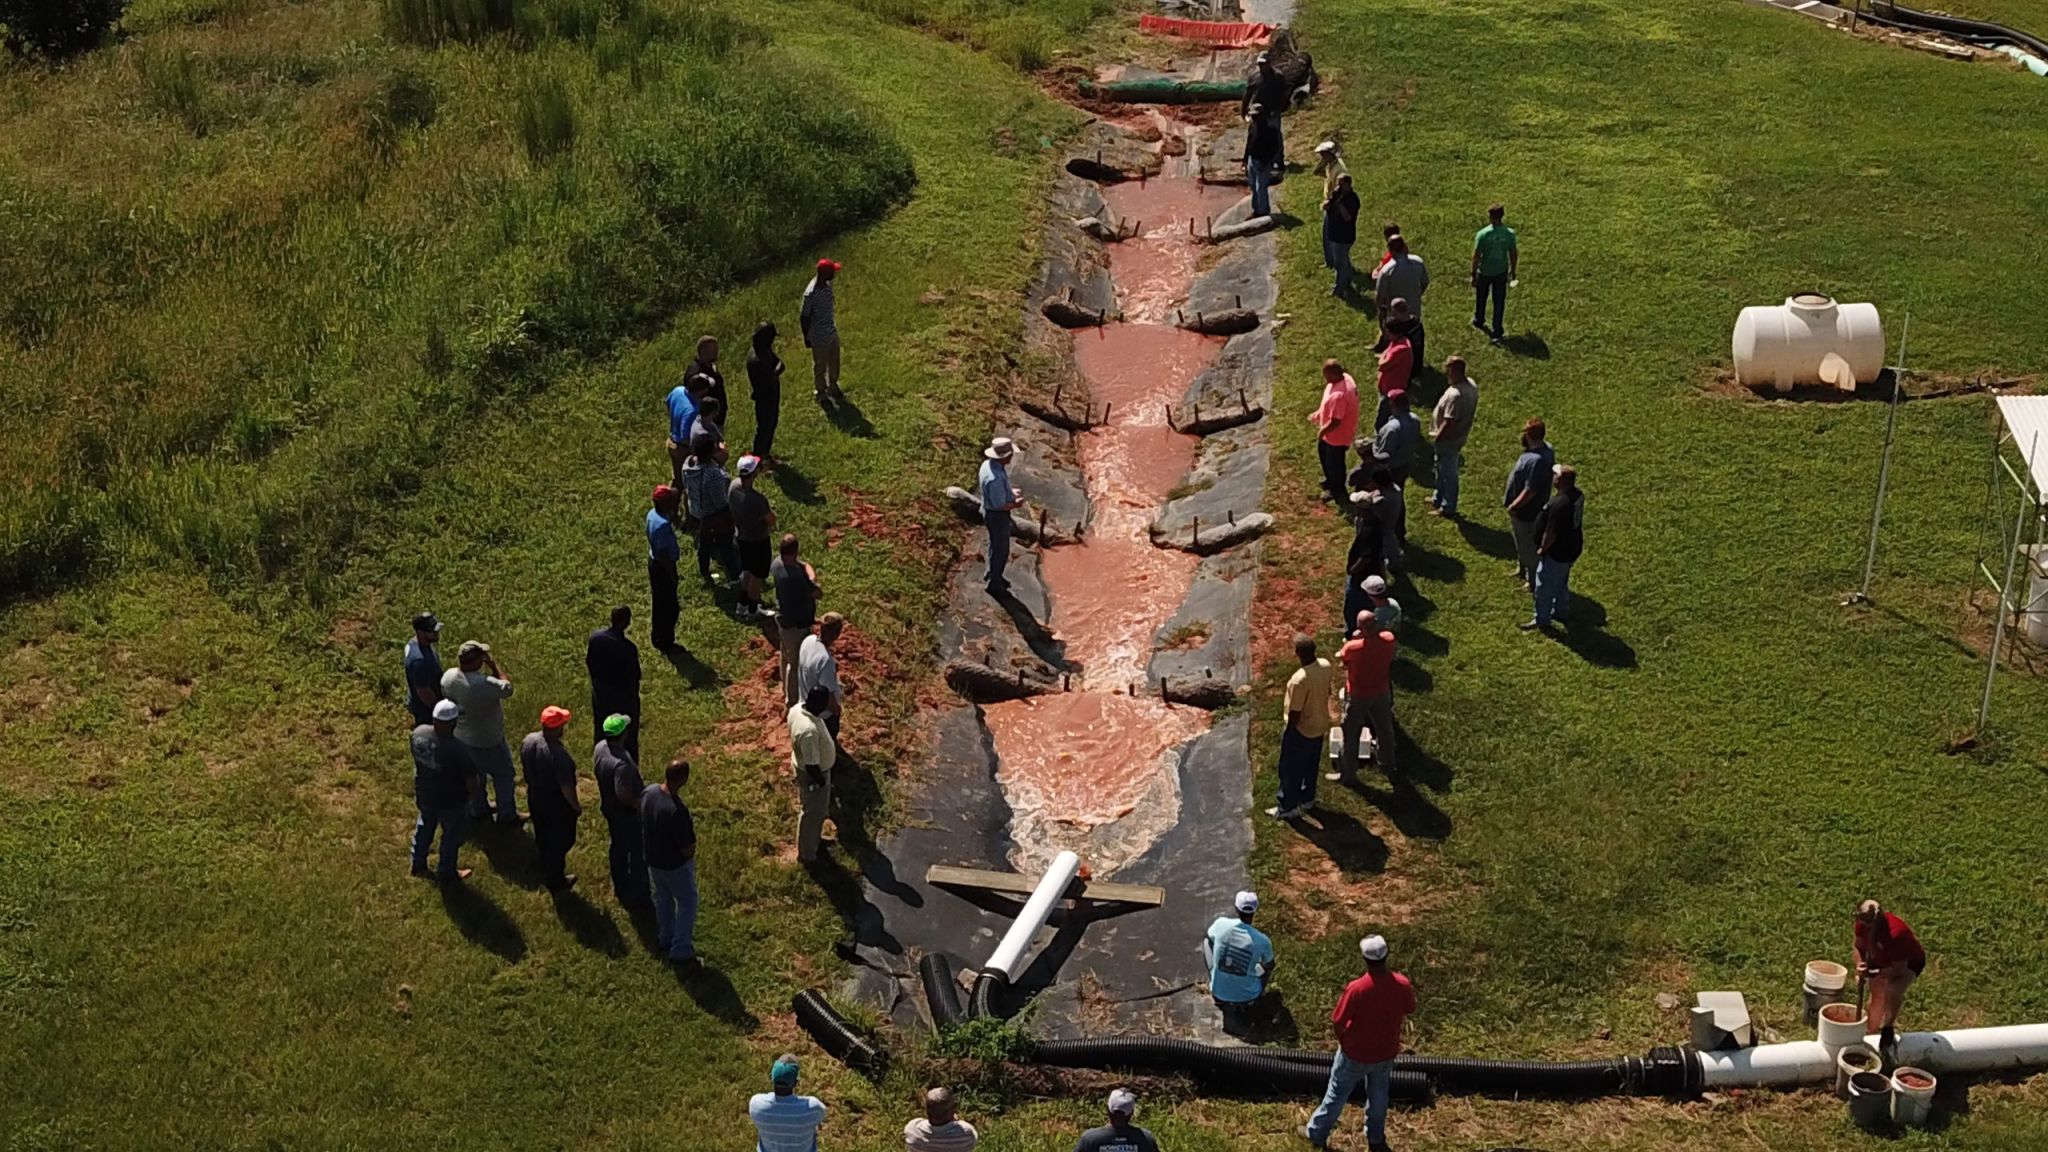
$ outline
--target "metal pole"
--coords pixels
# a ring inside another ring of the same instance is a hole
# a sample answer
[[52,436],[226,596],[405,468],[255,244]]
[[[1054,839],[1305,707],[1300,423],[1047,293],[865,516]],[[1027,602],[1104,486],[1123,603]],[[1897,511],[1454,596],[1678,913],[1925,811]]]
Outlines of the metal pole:
[[1871,518],[1865,565],[1859,591],[1851,598],[1851,602],[1868,602],[1878,544],[1883,508],[1887,493],[1889,472],[1895,436],[1896,417],[1901,399],[1907,343],[1910,330],[1910,311],[1904,320],[1897,360],[1894,366],[1894,387],[1888,410],[1879,481]]
[[[1976,726],[1979,733],[1983,733],[1988,721],[1988,715],[2003,636],[2005,630],[2008,604],[2007,595],[2012,582],[2023,529],[2021,521],[2016,518],[2004,571],[2004,576],[1998,590],[1997,618],[1987,663],[1987,673]],[[2030,473],[2039,438],[2037,431],[2024,462]],[[2017,516],[2022,518],[2032,511],[2023,491]]]

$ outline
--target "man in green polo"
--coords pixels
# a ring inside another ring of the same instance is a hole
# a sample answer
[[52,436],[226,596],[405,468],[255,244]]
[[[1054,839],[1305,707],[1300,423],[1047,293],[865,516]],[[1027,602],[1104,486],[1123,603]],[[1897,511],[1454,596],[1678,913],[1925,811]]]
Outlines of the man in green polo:
[[1496,202],[1488,210],[1489,224],[1476,233],[1471,268],[1471,279],[1475,292],[1475,309],[1471,326],[1482,331],[1488,331],[1485,315],[1488,298],[1492,299],[1491,343],[1498,345],[1504,341],[1504,311],[1507,292],[1518,273],[1518,252],[1515,232],[1504,224],[1504,206]]

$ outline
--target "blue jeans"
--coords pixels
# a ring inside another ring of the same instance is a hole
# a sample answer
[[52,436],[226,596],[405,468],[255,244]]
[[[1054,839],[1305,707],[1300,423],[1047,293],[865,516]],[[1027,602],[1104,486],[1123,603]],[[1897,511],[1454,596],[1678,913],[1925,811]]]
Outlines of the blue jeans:
[[695,864],[692,860],[675,869],[648,869],[652,884],[658,930],[657,942],[671,960],[688,960],[695,956],[694,931],[699,905]]
[[1271,166],[1264,162],[1247,158],[1246,163],[1247,176],[1250,187],[1252,217],[1267,216],[1271,214],[1269,191],[1271,172]]
[[1334,291],[1338,296],[1348,294],[1351,289],[1354,272],[1350,259],[1351,244],[1347,243],[1342,244],[1325,241],[1326,254],[1335,273]]
[[1540,626],[1554,619],[1562,621],[1568,618],[1570,609],[1568,582],[1571,564],[1558,562],[1545,557],[1538,557],[1534,586],[1534,619]]
[[458,870],[458,852],[466,833],[468,817],[463,804],[441,805],[416,793],[417,819],[412,841],[412,869],[420,872],[426,868],[428,856],[437,828],[442,836],[437,876],[444,881],[454,879]]
[[615,897],[623,906],[644,906],[648,901],[648,871],[645,861],[644,846],[636,812],[630,809],[607,806],[603,810],[609,833],[608,863]]
[[[497,819],[501,822],[513,822],[516,818],[517,808],[514,767],[509,747],[501,738],[494,746],[465,745],[472,754],[480,774],[487,778],[497,798]],[[492,810],[481,788],[469,801],[469,813],[474,819],[491,818]]]
[[1325,1096],[1309,1120],[1308,1139],[1316,1145],[1325,1145],[1334,1130],[1344,1107],[1362,1080],[1367,1087],[1366,1134],[1368,1143],[1374,1145],[1385,1144],[1385,1120],[1389,1096],[1393,1061],[1366,1064],[1351,1060],[1340,1049],[1335,1055]]
[[1441,511],[1447,514],[1455,514],[1457,510],[1460,471],[1462,462],[1462,448],[1445,448],[1438,446],[1435,451],[1435,486],[1430,502]]
[[1006,511],[983,514],[988,536],[986,581],[991,585],[999,586],[1003,584],[1011,547],[1014,525],[1011,512]]
[[1279,783],[1276,804],[1283,811],[1290,811],[1314,802],[1320,769],[1319,761],[1323,748],[1322,742],[1299,732],[1291,723],[1283,731],[1278,763]]

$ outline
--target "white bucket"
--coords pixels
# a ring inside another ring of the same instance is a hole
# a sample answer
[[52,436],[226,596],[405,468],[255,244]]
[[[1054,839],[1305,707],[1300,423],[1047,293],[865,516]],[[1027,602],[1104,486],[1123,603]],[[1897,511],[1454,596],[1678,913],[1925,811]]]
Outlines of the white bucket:
[[1854,1004],[1837,1003],[1821,1006],[1817,1018],[1818,1039],[1831,1056],[1852,1044],[1863,1044],[1866,1031],[1866,1021],[1863,1013]]
[[1834,1088],[1838,1098],[1846,1100],[1849,1096],[1849,1084],[1851,1077],[1862,1072],[1880,1072],[1883,1061],[1877,1052],[1866,1045],[1857,1044],[1844,1047],[1836,1055],[1836,1074]]
[[1892,1080],[1893,1091],[1892,1116],[1894,1122],[1901,1125],[1920,1126],[1926,1123],[1931,1112],[1934,1095],[1937,1087],[1937,1077],[1925,1070],[1903,1065],[1895,1071]]
[[1828,960],[1815,960],[1808,963],[1805,970],[1804,983],[1807,988],[1816,991],[1839,991],[1846,987],[1848,976],[1848,970],[1844,965]]

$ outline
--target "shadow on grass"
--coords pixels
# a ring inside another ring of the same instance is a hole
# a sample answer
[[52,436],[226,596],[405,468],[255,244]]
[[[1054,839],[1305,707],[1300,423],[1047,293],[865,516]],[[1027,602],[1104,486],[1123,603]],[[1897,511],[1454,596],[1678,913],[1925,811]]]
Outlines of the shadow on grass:
[[[1427,693],[1434,688],[1434,676],[1427,668],[1406,659],[1398,658],[1389,667],[1389,679],[1393,687],[1404,693]],[[1444,650],[1448,651],[1448,643],[1440,638],[1419,629],[1410,629],[1402,636],[1402,642],[1407,643],[1412,639],[1427,636],[1435,639]],[[1409,646],[1420,650],[1419,646],[1410,643]]]
[[1550,360],[1552,351],[1542,336],[1532,333],[1520,333],[1507,337],[1501,345],[1512,355],[1538,360]]
[[1420,747],[1396,719],[1396,737],[1399,750],[1398,770],[1395,774],[1397,784],[1408,782],[1419,784],[1439,794],[1448,791],[1456,771],[1440,759]]
[[793,464],[783,461],[777,463],[767,475],[769,480],[785,498],[795,503],[808,506],[818,505],[823,502],[812,479]]
[[1327,807],[1319,807],[1306,816],[1289,822],[1293,828],[1324,851],[1341,872],[1347,874],[1378,874],[1384,870],[1388,857],[1388,849],[1384,841],[1354,817]]
[[522,827],[498,824],[494,821],[476,821],[469,843],[485,856],[494,872],[507,881],[526,891],[533,891],[542,887],[535,842]]
[[440,893],[444,910],[466,939],[488,950],[509,963],[517,963],[525,957],[527,948],[522,932],[498,904],[487,895],[465,883],[457,881],[443,885]]
[[1634,648],[1620,637],[1606,630],[1607,613],[1603,605],[1596,600],[1574,593],[1571,598],[1571,615],[1563,624],[1562,631],[1552,633],[1564,645],[1583,659],[1597,666],[1625,670],[1634,670],[1640,665]]
[[1439,552],[1421,545],[1411,543],[1405,550],[1405,560],[1408,573],[1413,577],[1431,580],[1440,583],[1460,583],[1465,577],[1468,566],[1460,559],[1447,553]]
[[661,653],[678,675],[693,688],[700,689],[720,686],[722,682],[716,671],[701,661],[685,647],[678,645]]
[[835,399],[820,403],[830,422],[842,432],[860,439],[874,439],[878,437],[877,430],[858,405],[851,399],[842,395]]
[[751,1033],[759,1027],[759,1020],[748,1010],[731,981],[720,969],[701,961],[693,965],[677,966],[673,970],[677,984],[694,1002],[705,1013],[738,1030]]
[[611,917],[573,889],[555,895],[553,902],[557,920],[583,948],[614,959],[625,956],[629,950],[623,935]]
[[1397,773],[1382,787],[1370,785],[1361,780],[1348,783],[1364,800],[1385,814],[1404,835],[1412,839],[1445,840],[1452,832],[1452,821],[1444,812],[1417,789],[1406,773]]
[[1479,523],[1461,514],[1455,522],[1460,534],[1467,544],[1483,554],[1500,560],[1515,561],[1517,557],[1513,537],[1508,531]]
[[1276,1045],[1291,1047],[1298,1045],[1301,1038],[1299,1026],[1285,1001],[1285,991],[1270,988],[1265,995],[1252,1004],[1221,1009],[1222,1029],[1226,1034],[1254,1045]]

